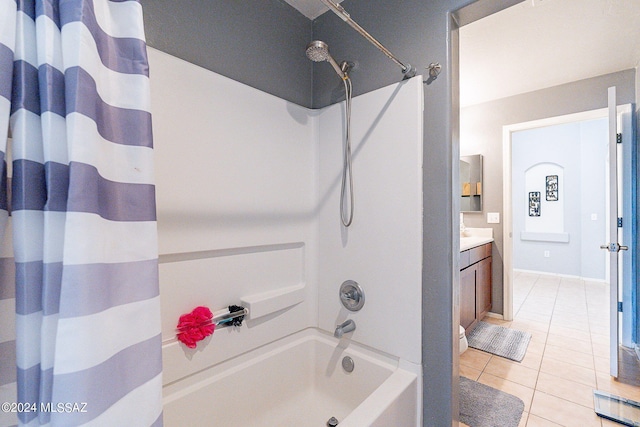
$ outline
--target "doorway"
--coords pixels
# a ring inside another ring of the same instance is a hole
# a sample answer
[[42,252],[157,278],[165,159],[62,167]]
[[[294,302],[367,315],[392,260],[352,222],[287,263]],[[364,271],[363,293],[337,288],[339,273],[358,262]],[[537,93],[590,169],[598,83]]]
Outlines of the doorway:
[[[610,209],[608,201],[607,144],[608,136],[607,109],[603,109],[505,126],[504,131],[504,237],[504,287],[505,295],[503,312],[505,319],[512,320],[521,302],[522,296],[514,297],[515,271],[542,272],[557,276],[571,277],[588,282],[609,282],[609,257],[598,249],[602,242],[618,241],[631,242],[633,238],[632,214],[634,187],[633,110],[631,105],[618,107],[616,128],[621,132],[618,147],[618,182],[619,218],[627,218],[626,228],[620,219],[613,241],[608,231]],[[613,318],[619,326],[611,345],[613,358],[619,342],[628,348],[634,348],[635,315],[632,305],[634,291],[633,244],[630,251],[622,252],[620,257],[620,287],[609,296],[615,302],[611,307]],[[533,187],[527,189],[524,166],[534,164],[538,168],[552,170],[556,184],[561,183],[550,202],[548,196],[537,202],[537,212],[524,212],[527,194],[531,196],[530,190],[544,190],[544,176],[536,176],[534,167],[526,170],[537,179]],[[629,307],[616,316],[617,300],[621,300]],[[563,176],[566,169],[558,164],[567,165],[567,177]],[[546,220],[542,221],[541,211],[545,212]],[[564,198],[564,204],[555,203]]]
[[[482,105],[468,105],[463,107],[460,113],[461,129],[460,128],[461,154],[482,154],[485,160],[484,199],[487,203],[482,213],[470,215],[465,213],[465,225],[473,227],[494,227],[486,222],[487,213],[499,212],[504,222],[506,214],[502,207],[503,203],[502,184],[504,179],[503,170],[504,166],[502,155],[496,156],[496,151],[502,152],[502,125],[519,123],[602,108],[606,103],[606,93],[609,86],[617,86],[622,87],[619,103],[635,102],[635,89],[630,86],[635,80],[634,64],[626,70],[603,73],[597,77],[579,78],[570,82],[563,82],[540,89],[533,88],[528,92],[489,101]],[[506,301],[509,297],[501,289],[494,291],[494,313],[509,319],[514,314],[507,312]],[[502,263],[507,255],[502,246],[506,233],[502,223],[493,228],[496,241],[494,252]],[[551,75],[557,70],[541,66],[535,69],[541,74]],[[502,265],[499,272],[494,271],[494,277],[501,284],[509,278],[502,276]],[[534,384],[532,394],[543,396],[550,393],[536,389]],[[520,46],[521,55],[530,54],[529,46]],[[584,400],[584,406],[589,407],[589,400]],[[528,4],[542,3],[528,0]],[[640,393],[636,387],[631,393]],[[509,37],[502,37],[505,41],[510,42]],[[551,6],[555,2],[543,2]],[[491,69],[497,74],[496,66]],[[497,189],[498,194],[490,194]],[[505,80],[497,78],[501,83]],[[599,383],[593,387],[600,387]]]

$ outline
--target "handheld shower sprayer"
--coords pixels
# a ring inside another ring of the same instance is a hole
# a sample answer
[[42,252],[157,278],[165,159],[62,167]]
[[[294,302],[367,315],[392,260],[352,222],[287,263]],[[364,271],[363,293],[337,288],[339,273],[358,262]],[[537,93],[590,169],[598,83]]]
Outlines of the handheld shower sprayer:
[[346,61],[344,61],[340,64],[338,64],[329,52],[328,46],[324,41],[316,40],[309,43],[306,48],[306,54],[309,59],[315,62],[321,62],[328,61],[340,78],[344,79],[348,77],[348,72],[352,66]]
[[[346,132],[344,148],[342,180],[340,202],[340,214],[342,223],[345,227],[349,227],[353,221],[354,201],[352,167],[351,142],[351,112],[352,90],[351,80],[348,74],[354,64],[344,61],[339,65],[330,54],[328,46],[324,41],[317,40],[309,43],[306,48],[306,55],[311,61],[318,62],[329,62],[338,75],[343,81],[345,92],[345,100]],[[347,191],[349,194],[349,198],[347,202]]]

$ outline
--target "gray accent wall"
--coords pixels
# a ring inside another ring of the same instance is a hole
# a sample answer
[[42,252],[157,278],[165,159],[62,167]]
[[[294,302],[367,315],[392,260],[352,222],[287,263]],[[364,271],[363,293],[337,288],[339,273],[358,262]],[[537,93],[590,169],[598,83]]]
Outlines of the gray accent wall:
[[174,1],[170,0],[141,0],[144,12],[145,31],[148,45],[164,52],[281,98],[306,107],[311,107],[312,62],[306,58],[305,47],[312,37],[310,20],[282,0],[246,0],[242,1],[214,0],[203,1],[197,0]]
[[607,89],[611,86],[617,86],[617,104],[635,103],[635,69],[623,71],[574,82],[554,87],[463,108],[461,112],[461,140],[460,145],[462,154],[484,154],[483,213],[473,214],[465,214],[465,225],[469,227],[493,228],[495,241],[493,252],[493,279],[492,312],[503,314],[503,224],[487,224],[486,219],[486,212],[499,212],[502,221],[504,211],[503,207],[502,138],[503,126],[546,118],[603,108],[607,107]]

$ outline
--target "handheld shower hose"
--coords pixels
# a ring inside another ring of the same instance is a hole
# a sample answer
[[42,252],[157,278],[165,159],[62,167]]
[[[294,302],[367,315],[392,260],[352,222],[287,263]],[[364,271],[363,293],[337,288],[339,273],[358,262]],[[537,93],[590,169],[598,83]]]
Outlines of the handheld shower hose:
[[[350,226],[353,220],[354,210],[354,198],[352,168],[351,139],[351,112],[352,90],[352,84],[347,72],[350,67],[348,63],[343,62],[341,67],[330,54],[327,43],[317,40],[309,43],[306,49],[306,54],[309,59],[315,62],[321,62],[325,61],[329,62],[343,82],[345,91],[345,109],[346,127],[345,142],[343,156],[343,165],[340,202],[340,215],[342,224],[346,227]],[[347,206],[347,190],[349,193],[349,202]],[[348,190],[347,187],[347,178],[348,180]]]

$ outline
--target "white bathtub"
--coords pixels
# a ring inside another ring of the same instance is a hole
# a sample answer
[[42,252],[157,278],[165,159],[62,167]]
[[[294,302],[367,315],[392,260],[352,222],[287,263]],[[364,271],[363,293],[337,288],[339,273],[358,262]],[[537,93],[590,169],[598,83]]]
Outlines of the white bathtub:
[[[418,427],[418,379],[416,374],[399,367],[398,361],[375,353],[352,343],[343,349],[334,338],[315,329],[307,329],[231,360],[186,379],[167,386],[164,391],[164,423],[166,427],[225,427],[229,426],[258,427],[324,427],[331,417],[337,418],[341,427]],[[342,358],[350,356],[355,363],[353,372],[347,373],[342,367]]]

